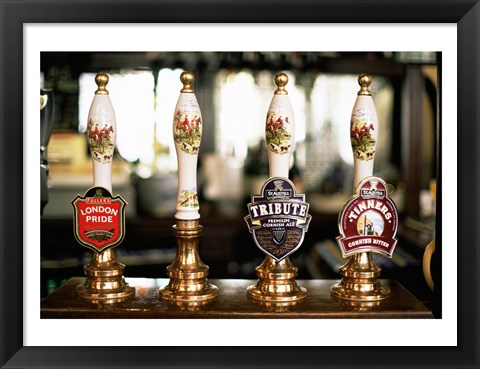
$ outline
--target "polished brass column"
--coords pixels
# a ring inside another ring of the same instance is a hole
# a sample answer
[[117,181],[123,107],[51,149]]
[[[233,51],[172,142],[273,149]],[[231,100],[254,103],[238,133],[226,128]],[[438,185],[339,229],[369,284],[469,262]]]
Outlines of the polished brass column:
[[172,264],[167,267],[167,274],[170,279],[169,284],[160,290],[160,294],[163,299],[177,302],[205,302],[215,298],[218,294],[218,290],[216,286],[209,284],[207,279],[209,267],[202,262],[198,253],[198,246],[203,229],[198,220],[177,220],[175,225],[172,228],[172,233],[176,239],[177,247],[177,253],[175,259]]
[[125,265],[117,261],[114,253],[114,249],[108,249],[100,253],[94,252],[91,260],[89,264],[84,266],[84,270],[86,277],[85,284],[77,286],[76,293],[81,297],[88,300],[114,303],[123,301],[134,296],[135,289],[127,284],[123,276]]
[[288,257],[279,261],[267,255],[261,265],[256,268],[256,272],[258,279],[256,285],[247,288],[247,295],[252,299],[268,302],[292,302],[301,300],[306,296],[307,292],[306,288],[299,286],[295,279],[297,275],[298,268],[293,265]]
[[339,284],[332,286],[331,292],[334,297],[356,301],[373,301],[382,300],[390,296],[390,290],[380,284],[379,278],[381,273],[381,268],[374,263],[371,252],[363,252],[351,256],[345,264],[339,268],[342,279]]

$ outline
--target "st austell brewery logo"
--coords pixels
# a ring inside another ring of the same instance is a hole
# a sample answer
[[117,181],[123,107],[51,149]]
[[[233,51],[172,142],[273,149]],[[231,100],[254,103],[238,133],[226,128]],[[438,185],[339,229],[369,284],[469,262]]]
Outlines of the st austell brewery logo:
[[395,237],[398,225],[398,217],[397,210],[394,203],[388,196],[388,191],[385,183],[382,179],[375,177],[367,177],[358,186],[355,193],[347,202],[339,215],[339,229],[341,236],[337,237],[337,241],[341,249],[343,256],[346,257],[356,253],[370,251],[380,253],[389,257],[392,257],[397,241]]
[[118,245],[123,240],[125,233],[125,206],[127,203],[118,195],[113,197],[108,189],[101,187],[92,187],[87,191],[83,197],[79,195],[72,201],[74,212],[74,234],[77,240],[81,245],[91,249],[99,253],[107,249]]
[[308,213],[309,208],[309,204],[305,202],[305,195],[295,193],[295,188],[293,184],[289,179],[275,177],[268,180],[263,186],[261,191],[261,195],[256,196],[252,196],[252,201],[248,206],[249,215],[244,218],[257,246],[265,253],[278,261],[283,259],[298,249],[303,241],[305,233],[308,229],[311,217]]

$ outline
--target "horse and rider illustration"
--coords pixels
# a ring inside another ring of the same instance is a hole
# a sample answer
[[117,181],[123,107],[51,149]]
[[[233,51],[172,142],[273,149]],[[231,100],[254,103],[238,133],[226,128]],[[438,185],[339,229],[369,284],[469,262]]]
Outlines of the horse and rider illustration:
[[100,130],[98,123],[94,123],[93,119],[89,119],[87,127],[88,137],[89,142],[90,146],[94,152],[96,158],[99,153],[103,154],[109,151],[113,147],[113,143],[111,138],[111,134],[115,132],[112,125],[108,126],[106,123]]
[[176,113],[174,119],[174,131],[175,141],[180,144],[183,151],[190,153],[194,153],[198,152],[201,136],[201,129],[202,121],[199,113],[195,114],[195,112],[190,114],[186,113],[179,109]]
[[[373,158],[374,150],[374,146],[376,141],[371,132],[376,130],[373,124],[368,122],[364,117],[358,118],[360,117],[352,116],[351,133],[351,141],[352,147],[357,158],[365,160],[369,160]],[[357,114],[361,116],[361,113]]]
[[267,120],[266,129],[266,140],[269,147],[271,151],[281,154],[288,152],[289,147],[288,142],[292,135],[286,130],[285,123],[290,124],[289,120],[287,115],[285,119],[281,114],[276,120],[273,113],[268,116]]

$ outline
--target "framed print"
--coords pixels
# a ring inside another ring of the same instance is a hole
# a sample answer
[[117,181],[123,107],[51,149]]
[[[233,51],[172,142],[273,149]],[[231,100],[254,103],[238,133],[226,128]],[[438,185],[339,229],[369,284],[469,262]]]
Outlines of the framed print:
[[[387,0],[381,2],[355,1],[302,1],[262,0],[254,2],[219,1],[96,1],[54,2],[41,0],[30,2],[0,0],[2,17],[0,48],[0,129],[0,287],[0,364],[2,368],[101,368],[105,367],[140,368],[251,368],[262,367],[297,368],[376,368],[479,367],[479,282],[478,197],[479,133],[480,5],[477,0],[411,2]],[[392,319],[354,319],[362,322],[328,319],[222,319],[39,319],[39,291],[31,288],[32,275],[38,276],[38,217],[39,209],[38,178],[32,174],[31,164],[39,161],[30,154],[39,136],[30,113],[30,88],[38,76],[31,66],[39,66],[40,52],[59,52],[68,43],[68,52],[87,51],[127,52],[142,49],[147,39],[150,44],[142,50],[203,51],[209,45],[208,51],[235,50],[259,49],[254,39],[261,39],[267,50],[299,50],[307,44],[328,45],[326,51],[370,50],[369,40],[390,26],[399,27],[398,40],[386,31],[381,51],[396,52],[399,43],[415,45],[415,34],[429,29],[432,45],[447,43],[447,34],[453,36],[456,47],[444,53],[434,46],[432,50],[439,56],[439,129],[437,133],[437,198],[441,199],[435,222],[436,259],[442,266],[433,308],[436,319],[415,322]],[[313,30],[311,35],[301,37],[299,31]],[[49,50],[40,48],[47,36]],[[433,332],[433,341],[420,341]],[[344,333],[347,323],[356,327]],[[440,30],[443,25],[450,28],[445,34]],[[329,31],[315,34],[322,26]],[[451,112],[444,116],[442,110]]]

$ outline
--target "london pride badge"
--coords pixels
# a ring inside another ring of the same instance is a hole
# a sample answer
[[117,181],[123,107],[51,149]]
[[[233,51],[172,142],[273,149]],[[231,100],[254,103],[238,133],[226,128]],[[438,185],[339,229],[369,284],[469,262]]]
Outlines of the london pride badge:
[[387,256],[392,257],[397,241],[395,237],[398,225],[398,217],[397,210],[394,203],[388,196],[388,191],[385,183],[381,178],[375,177],[366,177],[358,186],[355,193],[346,203],[339,215],[339,230],[342,236],[336,237],[344,258],[356,253],[370,251],[379,253]]
[[263,186],[261,191],[261,195],[256,196],[252,196],[252,201],[248,206],[249,215],[244,218],[257,246],[266,254],[279,261],[290,255],[300,247],[303,241],[305,232],[307,232],[311,217],[308,213],[309,208],[309,204],[305,202],[305,195],[301,194],[296,194],[294,185],[289,179],[275,177],[268,180]]
[[71,202],[74,209],[74,234],[77,240],[81,245],[91,249],[99,253],[107,249],[118,245],[123,240],[125,233],[125,206],[128,204],[118,195],[113,197],[109,190],[105,188],[96,186],[87,190],[83,197],[79,195]]

